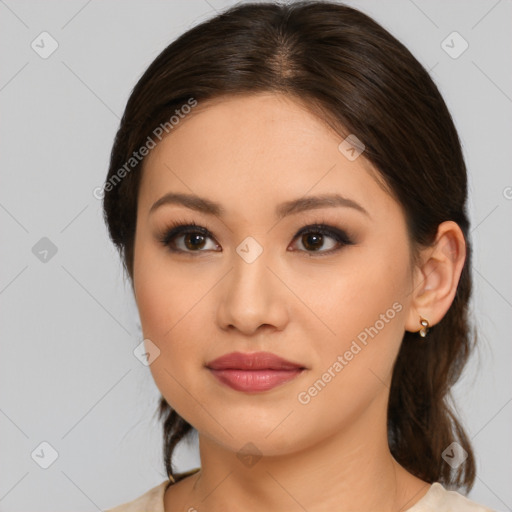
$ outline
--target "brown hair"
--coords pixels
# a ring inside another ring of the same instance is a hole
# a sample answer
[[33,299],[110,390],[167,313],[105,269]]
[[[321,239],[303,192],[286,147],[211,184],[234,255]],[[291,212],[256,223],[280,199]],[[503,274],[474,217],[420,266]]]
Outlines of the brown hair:
[[[104,214],[111,239],[117,247],[133,285],[133,253],[141,162],[123,175],[123,179],[113,185],[112,179],[161,123],[165,123],[178,107],[192,98],[199,102],[225,95],[264,92],[284,93],[307,104],[310,110],[341,132],[355,134],[365,145],[365,157],[375,166],[387,187],[403,208],[413,248],[432,245],[440,222],[452,220],[458,223],[466,239],[467,256],[453,303],[442,320],[429,331],[428,342],[419,343],[417,334],[406,332],[393,370],[388,410],[388,439],[392,455],[406,469],[423,480],[471,489],[475,478],[475,461],[468,437],[449,404],[451,387],[457,381],[472,350],[475,339],[468,321],[468,303],[471,291],[471,251],[467,210],[467,175],[458,134],[443,98],[426,70],[400,42],[367,15],[342,4],[324,1],[301,1],[285,5],[274,3],[252,3],[238,4],[187,31],[162,51],[140,78],[130,95],[112,150],[104,197]],[[163,421],[165,466],[169,476],[173,475],[172,456],[175,445],[194,430],[161,396],[158,414]],[[469,456],[456,470],[443,461],[442,453],[454,440],[460,443]]]

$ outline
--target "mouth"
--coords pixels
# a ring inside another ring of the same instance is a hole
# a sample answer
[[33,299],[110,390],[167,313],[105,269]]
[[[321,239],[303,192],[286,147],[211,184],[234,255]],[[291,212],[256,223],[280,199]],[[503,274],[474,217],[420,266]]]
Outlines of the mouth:
[[251,392],[259,392],[269,390],[292,380],[305,371],[305,367],[300,364],[289,361],[268,352],[247,353],[233,352],[207,363],[206,367],[218,381],[238,391]]

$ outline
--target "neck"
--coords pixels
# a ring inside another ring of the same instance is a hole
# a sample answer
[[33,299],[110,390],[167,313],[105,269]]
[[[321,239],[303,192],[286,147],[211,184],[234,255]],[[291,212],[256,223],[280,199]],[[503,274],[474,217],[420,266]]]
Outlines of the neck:
[[376,400],[361,416],[357,422],[326,437],[316,444],[308,445],[305,441],[303,450],[277,455],[241,459],[231,450],[200,434],[199,441],[201,468],[195,477],[186,501],[187,506],[210,512],[243,510],[248,512],[265,510],[269,512],[300,509],[315,512],[337,511],[366,512],[374,511],[389,512],[405,511],[416,503],[429,490],[429,484],[413,476],[397,463],[389,451],[386,423],[386,401],[380,404]]

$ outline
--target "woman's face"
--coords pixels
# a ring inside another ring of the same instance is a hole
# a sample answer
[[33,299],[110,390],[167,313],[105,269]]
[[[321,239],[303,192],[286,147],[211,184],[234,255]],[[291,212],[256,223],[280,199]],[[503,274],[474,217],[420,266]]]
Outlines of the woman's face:
[[[385,427],[385,412],[393,366],[411,310],[412,271],[410,264],[410,250],[404,215],[398,203],[380,187],[358,147],[340,143],[344,140],[297,103],[282,95],[259,94],[200,103],[147,155],[139,194],[134,259],[134,288],[147,350],[156,357],[149,367],[157,385],[167,402],[202,435],[234,452],[251,442],[264,455],[284,454],[303,449],[362,420]],[[206,365],[228,352],[253,353],[267,351],[298,365],[303,370],[260,370],[257,378],[255,370],[214,372]],[[199,227],[165,237],[172,223],[195,224]],[[177,201],[155,203],[168,194],[186,195],[188,206]],[[318,223],[321,227],[302,229]],[[330,202],[318,200],[330,196]]]

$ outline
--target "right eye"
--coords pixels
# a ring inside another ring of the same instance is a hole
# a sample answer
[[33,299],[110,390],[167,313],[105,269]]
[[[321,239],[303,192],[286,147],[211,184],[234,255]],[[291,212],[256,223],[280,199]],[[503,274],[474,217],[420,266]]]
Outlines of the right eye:
[[[188,223],[174,222],[164,230],[164,234],[159,237],[160,242],[172,252],[188,253],[189,254],[196,252],[204,252],[207,250],[212,250],[217,251],[221,250],[216,242],[213,241],[213,238],[209,230],[194,223]],[[213,242],[208,246],[208,238]]]

